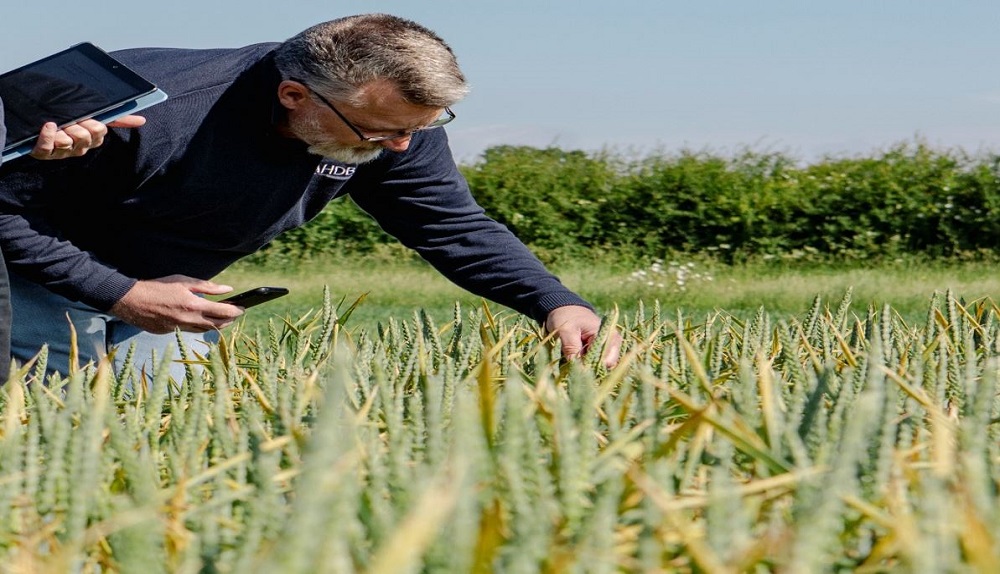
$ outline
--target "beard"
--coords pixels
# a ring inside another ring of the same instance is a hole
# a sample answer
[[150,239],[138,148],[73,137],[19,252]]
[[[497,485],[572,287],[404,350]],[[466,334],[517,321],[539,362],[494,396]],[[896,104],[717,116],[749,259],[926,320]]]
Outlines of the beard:
[[319,155],[340,162],[348,164],[363,164],[371,161],[379,157],[383,150],[381,147],[375,149],[354,147],[332,142],[319,142],[308,147],[308,152],[312,154]]
[[340,162],[350,164],[361,164],[369,162],[380,156],[384,148],[380,146],[366,142],[358,145],[348,145],[335,141],[329,137],[315,116],[309,115],[299,122],[290,124],[289,128],[294,136],[307,144],[309,153],[325,157]]

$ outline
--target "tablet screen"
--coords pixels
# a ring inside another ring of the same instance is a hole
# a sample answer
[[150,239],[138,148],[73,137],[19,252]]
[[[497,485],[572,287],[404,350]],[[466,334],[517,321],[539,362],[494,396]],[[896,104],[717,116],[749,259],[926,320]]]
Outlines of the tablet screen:
[[4,149],[13,148],[36,137],[43,124],[48,121],[56,122],[60,127],[94,116],[118,105],[153,91],[155,86],[133,72],[99,48],[90,43],[83,43],[0,75],[0,97],[3,101],[5,114],[4,122],[8,132]]

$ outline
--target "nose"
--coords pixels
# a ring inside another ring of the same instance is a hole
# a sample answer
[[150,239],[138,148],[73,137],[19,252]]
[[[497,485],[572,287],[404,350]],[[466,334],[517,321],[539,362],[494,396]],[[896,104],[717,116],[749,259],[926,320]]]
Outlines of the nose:
[[405,135],[407,136],[379,142],[385,148],[395,152],[399,152],[406,151],[411,141],[411,135]]

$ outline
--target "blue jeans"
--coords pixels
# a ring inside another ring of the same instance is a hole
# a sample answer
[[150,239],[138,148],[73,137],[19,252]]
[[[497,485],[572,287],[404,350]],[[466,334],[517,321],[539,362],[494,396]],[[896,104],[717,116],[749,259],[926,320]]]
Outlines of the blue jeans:
[[[48,344],[47,372],[64,374],[68,373],[71,346],[69,320],[76,329],[79,363],[96,362],[117,347],[112,364],[116,373],[120,372],[130,348],[134,346],[132,363],[137,372],[145,371],[150,380],[154,374],[153,355],[158,366],[168,351],[173,362],[169,372],[176,381],[184,380],[185,365],[176,361],[181,358],[175,333],[160,335],[147,332],[127,323],[112,315],[62,297],[35,283],[10,273],[11,302],[13,310],[11,349],[13,357],[22,364],[37,355],[43,345]],[[181,336],[189,352],[207,356],[210,345],[218,341],[218,332],[197,333],[181,332]]]

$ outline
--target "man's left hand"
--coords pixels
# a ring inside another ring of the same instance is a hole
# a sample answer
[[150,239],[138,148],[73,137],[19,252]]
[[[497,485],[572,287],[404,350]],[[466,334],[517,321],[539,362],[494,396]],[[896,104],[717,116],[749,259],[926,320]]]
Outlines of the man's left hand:
[[[557,308],[550,312],[545,321],[545,329],[549,332],[555,332],[560,339],[563,356],[567,358],[577,358],[582,356],[590,350],[592,346],[598,343],[597,336],[601,326],[601,319],[591,310],[582,306],[571,305]],[[602,362],[609,368],[614,367],[618,362],[623,338],[617,330],[610,330]]]

